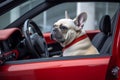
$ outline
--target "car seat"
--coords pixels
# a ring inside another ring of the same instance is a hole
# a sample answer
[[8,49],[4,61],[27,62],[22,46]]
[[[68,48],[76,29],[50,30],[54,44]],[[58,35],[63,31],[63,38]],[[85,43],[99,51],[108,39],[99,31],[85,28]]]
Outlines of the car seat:
[[[99,27],[100,31],[98,34],[96,34],[92,40],[92,44],[98,49],[99,53],[102,47],[103,47],[104,43],[109,36],[110,36],[111,32],[111,20],[109,15],[105,15],[105,17],[104,15],[100,21]],[[106,42],[106,44],[107,44],[107,43]]]
[[113,42],[112,38],[113,39],[116,26],[117,22],[116,20],[117,20],[119,13],[118,15],[119,8],[118,10],[113,17],[111,21],[111,34],[110,32],[109,36],[106,40],[103,46],[100,51],[100,53],[104,54],[108,53],[106,54],[110,54],[110,52],[112,49],[111,50],[112,40]]

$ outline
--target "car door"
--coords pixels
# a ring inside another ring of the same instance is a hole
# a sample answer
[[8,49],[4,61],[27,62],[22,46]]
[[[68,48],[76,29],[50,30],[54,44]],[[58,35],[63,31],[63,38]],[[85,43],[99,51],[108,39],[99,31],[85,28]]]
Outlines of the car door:
[[45,59],[41,60],[41,59],[32,60],[24,61],[26,60],[11,62],[3,66],[0,66],[0,76],[1,80],[23,80],[27,79],[34,80],[47,80],[51,79],[56,80],[66,79],[73,80],[80,80],[78,79],[85,80],[105,80],[107,69],[110,58],[110,56],[103,56],[99,57],[91,56],[91,58],[83,58],[77,57],[79,58],[73,57],[75,58],[71,57],[61,58],[47,59],[49,60]]
[[[118,57],[118,52],[119,46],[115,44],[116,41],[119,45],[119,35],[117,33],[119,33],[119,31],[117,31],[116,34],[116,37],[114,41],[114,45],[112,47],[113,51],[117,49],[117,51],[111,53],[113,54],[111,58],[111,54],[99,55],[95,55],[81,56],[77,56],[59,57],[44,58],[38,59],[31,59],[25,60],[11,61],[5,62],[7,63],[2,66],[0,66],[0,79],[3,80],[28,80],[26,79],[35,80],[47,80],[51,79],[58,80],[64,79],[63,80],[67,79],[72,80],[106,80],[106,75],[108,76],[107,79],[107,80],[111,80],[110,79],[109,73],[111,73],[111,65],[113,65],[113,63],[119,64],[119,58],[115,58]],[[112,78],[112,80],[116,79],[117,78]],[[120,30],[117,26],[118,29],[117,30]],[[120,66],[118,65],[117,65],[118,67]],[[114,69],[113,66],[112,69]],[[119,80],[119,78],[117,79]],[[117,61],[114,61],[115,60]]]
[[120,49],[119,51],[120,43],[120,34],[119,36],[120,32],[119,29],[120,31],[120,5],[119,8],[117,12],[113,18],[112,25],[115,26],[116,26],[116,28],[112,28],[114,31],[115,37],[114,35],[114,40],[112,48],[113,48],[112,53],[111,59],[109,65],[107,77],[108,80],[120,80]]
[[[120,47],[120,41],[117,40],[117,41],[119,45],[119,46],[117,45],[114,49],[116,50],[113,50],[113,57],[115,60],[114,64],[115,63],[113,70],[112,68],[112,71],[113,75],[118,79],[116,80],[120,80],[120,50],[118,48]],[[116,38],[117,36],[119,40],[120,38],[120,36],[120,35],[117,35],[119,34],[120,34],[120,33],[119,33],[117,34],[117,29],[118,30],[120,30],[120,23],[119,25],[120,21],[120,9],[118,15],[118,20],[116,33],[115,38]],[[115,42],[114,44],[116,44]],[[120,31],[118,31],[119,32],[120,32]],[[114,51],[115,51],[115,52],[114,53]],[[116,71],[115,72],[115,70],[116,70]],[[119,37],[118,37],[118,36],[119,36]]]

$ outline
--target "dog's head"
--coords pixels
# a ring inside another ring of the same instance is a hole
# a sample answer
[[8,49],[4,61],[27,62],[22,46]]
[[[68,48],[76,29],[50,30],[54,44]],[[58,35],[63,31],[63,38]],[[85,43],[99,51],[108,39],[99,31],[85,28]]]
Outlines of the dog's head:
[[76,38],[77,34],[80,34],[82,28],[83,28],[85,21],[86,23],[87,18],[87,14],[84,12],[79,15],[74,19],[70,19],[68,16],[67,11],[64,19],[61,19],[54,23],[52,31],[51,36],[52,39],[57,41],[57,42],[61,43],[62,46],[64,46],[68,44],[74,40]]

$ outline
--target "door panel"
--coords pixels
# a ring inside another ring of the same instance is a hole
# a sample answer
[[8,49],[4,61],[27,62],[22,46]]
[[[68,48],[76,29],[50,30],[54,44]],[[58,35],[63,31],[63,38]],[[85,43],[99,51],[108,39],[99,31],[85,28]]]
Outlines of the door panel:
[[88,36],[90,39],[91,41],[95,35],[101,31],[99,30],[87,30],[86,32]]
[[105,80],[105,79],[107,68],[109,61],[110,57],[103,57],[99,58],[91,58],[83,59],[67,60],[60,60],[44,62],[35,62],[22,64],[6,65],[0,67],[0,79],[3,80],[12,80],[10,79],[15,80]]

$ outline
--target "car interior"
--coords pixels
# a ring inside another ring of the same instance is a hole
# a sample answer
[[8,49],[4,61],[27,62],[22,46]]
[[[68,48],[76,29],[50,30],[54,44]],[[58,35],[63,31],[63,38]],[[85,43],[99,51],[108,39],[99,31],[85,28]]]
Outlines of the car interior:
[[[100,22],[99,26],[100,32],[97,34],[95,36],[92,40],[92,44],[97,48],[100,53],[107,53],[106,51],[102,51],[104,48],[105,50],[105,47],[109,47],[108,44],[106,43],[107,44],[104,43],[109,41],[105,41],[111,36],[111,20],[109,15],[104,15],[106,16],[103,16]],[[108,46],[102,47],[105,45],[104,44]],[[106,50],[108,51],[110,49]]]
[[[62,51],[63,47],[57,42],[54,41],[50,39],[50,33],[42,34],[41,30],[39,29],[37,24],[33,21],[30,19],[26,19],[22,24],[23,28],[9,28],[9,27],[5,29],[1,30],[0,31],[0,35],[4,35],[5,36],[0,36],[0,53],[3,54],[4,57],[0,57],[2,59],[0,60],[11,61],[27,60],[31,59],[46,58],[53,58],[54,55],[58,55],[59,57],[63,57],[62,55]],[[110,55],[111,51],[112,42],[114,35],[114,31],[112,31],[116,29],[113,29],[115,25],[114,25],[117,18],[116,18],[118,14],[114,14],[116,15],[111,19],[109,15],[103,15],[99,23],[99,29],[101,30],[90,32],[88,31],[87,33],[90,39],[93,44],[98,50],[100,53],[100,55],[106,55],[106,54]],[[28,29],[31,28],[31,30]]]

